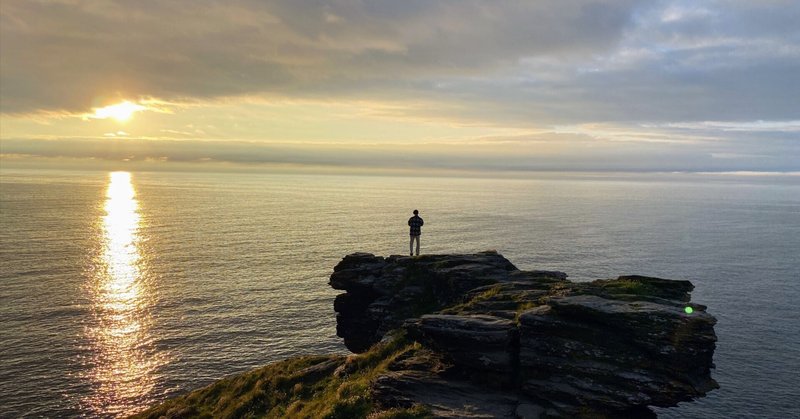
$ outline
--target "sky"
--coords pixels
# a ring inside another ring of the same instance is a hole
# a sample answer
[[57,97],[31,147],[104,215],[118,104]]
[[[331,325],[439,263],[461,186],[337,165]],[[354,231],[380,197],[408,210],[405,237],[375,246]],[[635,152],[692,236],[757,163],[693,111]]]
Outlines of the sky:
[[470,170],[799,172],[800,162],[800,2],[795,0],[661,1],[494,0],[312,1],[303,0],[155,1],[2,0],[0,12],[0,164],[26,160],[126,164],[141,162],[154,167],[177,163]]

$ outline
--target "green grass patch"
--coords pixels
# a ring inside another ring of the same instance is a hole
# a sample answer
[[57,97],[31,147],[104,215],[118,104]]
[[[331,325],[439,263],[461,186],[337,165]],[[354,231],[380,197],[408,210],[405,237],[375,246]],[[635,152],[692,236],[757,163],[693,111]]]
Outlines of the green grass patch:
[[407,409],[401,409],[395,408],[384,411],[368,416],[369,419],[426,419],[434,417],[430,409],[422,405],[416,405]]
[[593,282],[592,285],[599,286],[604,291],[610,294],[623,294],[647,296],[652,295],[658,295],[660,290],[652,285],[638,281],[617,279],[612,280],[598,280]]
[[451,306],[441,311],[442,314],[462,314],[470,310],[477,304],[497,296],[501,290],[501,286],[497,285],[475,296],[469,300],[463,303]]
[[[135,418],[282,418],[287,417],[310,418],[366,418],[376,409],[370,394],[371,383],[382,373],[386,371],[389,363],[405,351],[418,349],[418,344],[412,343],[401,333],[392,339],[377,345],[364,354],[347,356],[307,356],[288,359],[245,373],[220,380],[206,387],[173,399],[133,416]],[[398,414],[413,414],[412,409]],[[421,416],[387,416],[392,417],[425,417]],[[334,369],[340,372],[334,375]]]
[[519,319],[520,315],[526,311],[539,305],[539,304],[533,301],[527,301],[523,302],[520,302],[516,310],[515,318],[515,322],[519,323]]

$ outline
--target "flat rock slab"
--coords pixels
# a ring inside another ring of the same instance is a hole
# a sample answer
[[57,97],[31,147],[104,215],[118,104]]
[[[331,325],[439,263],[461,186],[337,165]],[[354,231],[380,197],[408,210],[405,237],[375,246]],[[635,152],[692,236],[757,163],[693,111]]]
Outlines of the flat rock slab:
[[446,352],[458,366],[479,370],[488,370],[510,374],[513,363],[513,347],[516,343],[517,329],[514,321],[498,317],[486,315],[454,315],[437,314],[423,316],[419,319],[409,320],[404,326],[414,338]]
[[523,413],[528,418],[535,419],[544,409],[530,400],[522,399],[509,392],[487,390],[486,388],[462,381],[446,380],[425,371],[402,371],[400,372],[391,372],[378,378],[373,387],[373,396],[385,407],[409,407],[415,403],[422,404],[430,408],[435,417],[444,418],[499,418],[518,419],[517,412]]

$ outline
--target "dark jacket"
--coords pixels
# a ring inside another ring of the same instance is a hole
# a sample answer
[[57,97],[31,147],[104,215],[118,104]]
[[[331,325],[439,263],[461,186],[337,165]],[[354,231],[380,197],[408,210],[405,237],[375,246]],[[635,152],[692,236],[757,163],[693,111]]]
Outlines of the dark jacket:
[[410,227],[410,236],[417,236],[421,235],[421,228],[424,223],[423,219],[417,215],[415,215],[408,220],[408,224]]

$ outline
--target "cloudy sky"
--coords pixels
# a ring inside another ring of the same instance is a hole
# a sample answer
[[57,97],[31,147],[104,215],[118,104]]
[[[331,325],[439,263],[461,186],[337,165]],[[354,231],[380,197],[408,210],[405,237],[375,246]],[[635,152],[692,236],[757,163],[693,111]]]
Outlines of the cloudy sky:
[[4,160],[35,158],[149,161],[155,164],[188,161],[270,164],[500,170],[741,171],[800,171],[800,2],[795,0],[663,1],[492,0],[272,1],[155,1],[3,0],[0,4],[0,147]]

